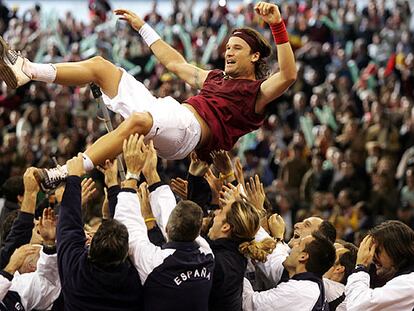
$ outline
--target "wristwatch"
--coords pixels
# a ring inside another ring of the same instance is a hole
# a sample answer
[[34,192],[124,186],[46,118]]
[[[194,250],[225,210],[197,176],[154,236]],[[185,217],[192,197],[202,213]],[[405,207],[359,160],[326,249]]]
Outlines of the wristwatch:
[[125,176],[125,178],[126,180],[133,179],[137,181],[138,183],[140,179],[140,175],[138,174],[127,172]]
[[355,268],[353,272],[367,272],[368,274],[368,267],[362,264],[357,264],[355,267]]

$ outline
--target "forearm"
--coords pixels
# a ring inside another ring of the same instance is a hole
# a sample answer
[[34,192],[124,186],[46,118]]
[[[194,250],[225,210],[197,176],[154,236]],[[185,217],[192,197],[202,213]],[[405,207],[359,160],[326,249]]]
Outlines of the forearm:
[[170,71],[178,75],[178,73],[176,69],[176,65],[187,63],[186,62],[185,58],[176,50],[164,41],[161,39],[152,44],[150,47],[153,53],[160,62],[163,65]]
[[110,217],[111,219],[114,217],[116,205],[117,205],[117,197],[121,189],[119,185],[114,185],[108,189],[108,201]]
[[277,53],[277,57],[279,64],[280,75],[287,81],[289,81],[293,82],[296,78],[297,71],[296,70],[295,55],[293,54],[292,47],[291,47],[289,42],[285,43],[276,45]]
[[272,33],[276,44],[277,50],[277,56],[280,73],[283,78],[288,81],[293,81],[296,79],[297,73],[295,59],[291,46],[288,40],[286,29],[283,22],[279,24],[271,25]]
[[32,214],[36,213],[35,212],[37,196],[37,192],[25,192],[24,195],[21,208],[21,211],[24,212]]
[[11,230],[7,237],[4,247],[1,249],[0,258],[0,268],[2,268],[8,263],[11,256],[16,249],[25,244],[29,243],[32,235],[32,231],[34,226],[34,214],[20,211],[17,218],[14,222]]
[[[150,193],[150,204],[154,215],[157,221],[157,223],[163,234],[167,238],[166,230],[166,226],[170,215],[172,211],[176,205],[176,201],[173,193],[168,185],[163,184],[159,183],[158,187],[149,187]],[[152,185],[157,186],[157,184]]]
[[85,240],[85,235],[83,230],[83,226],[81,214],[81,178],[77,176],[69,176],[66,185],[61,205],[58,225],[57,226],[57,246],[59,255],[61,255],[61,250],[69,245],[76,244],[83,247]]

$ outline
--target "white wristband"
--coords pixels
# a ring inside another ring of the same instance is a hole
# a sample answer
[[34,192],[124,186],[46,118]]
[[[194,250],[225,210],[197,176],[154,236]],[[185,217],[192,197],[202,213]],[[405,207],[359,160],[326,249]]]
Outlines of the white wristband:
[[161,38],[153,28],[146,23],[145,23],[138,31],[146,43],[149,47],[155,42],[161,39]]

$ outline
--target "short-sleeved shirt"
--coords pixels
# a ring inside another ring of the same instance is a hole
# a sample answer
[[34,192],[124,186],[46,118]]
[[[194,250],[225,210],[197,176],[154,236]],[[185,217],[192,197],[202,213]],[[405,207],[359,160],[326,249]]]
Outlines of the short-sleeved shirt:
[[207,146],[197,152],[201,159],[207,159],[210,151],[220,149],[231,150],[234,145],[240,137],[252,131],[257,129],[263,124],[264,116],[255,112],[256,100],[263,80],[233,79],[229,78],[220,70],[212,70],[208,75],[199,94],[186,100],[186,103],[190,104],[204,120],[210,128],[211,132],[211,139]]

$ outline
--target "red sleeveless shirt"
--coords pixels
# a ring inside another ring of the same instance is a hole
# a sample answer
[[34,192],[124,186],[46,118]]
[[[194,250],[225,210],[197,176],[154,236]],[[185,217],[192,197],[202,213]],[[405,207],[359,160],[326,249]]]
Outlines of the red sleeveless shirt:
[[185,102],[191,105],[204,120],[210,128],[211,132],[211,141],[202,149],[197,151],[199,158],[203,160],[208,160],[210,151],[222,149],[230,151],[240,137],[252,131],[257,129],[263,124],[264,116],[256,113],[255,108],[256,101],[261,84],[265,80],[229,79],[225,78],[224,72],[220,70],[212,70],[208,75],[199,94],[188,99]]

